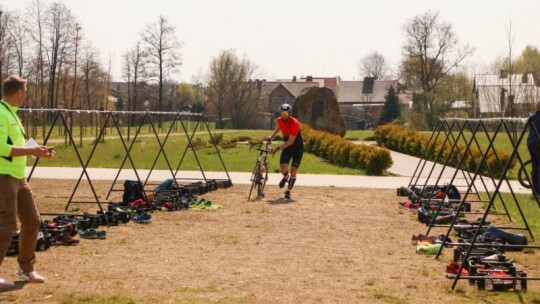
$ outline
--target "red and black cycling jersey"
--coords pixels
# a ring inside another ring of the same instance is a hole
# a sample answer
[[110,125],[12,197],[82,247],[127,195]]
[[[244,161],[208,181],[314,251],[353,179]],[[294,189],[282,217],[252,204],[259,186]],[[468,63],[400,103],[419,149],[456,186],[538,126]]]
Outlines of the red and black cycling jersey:
[[288,140],[289,136],[296,136],[295,140],[293,144],[295,146],[299,145],[303,145],[303,140],[301,134],[301,125],[299,121],[295,118],[291,117],[285,122],[286,121],[283,121],[282,117],[278,117],[277,120],[278,125],[280,129],[280,130],[284,137],[284,141]]

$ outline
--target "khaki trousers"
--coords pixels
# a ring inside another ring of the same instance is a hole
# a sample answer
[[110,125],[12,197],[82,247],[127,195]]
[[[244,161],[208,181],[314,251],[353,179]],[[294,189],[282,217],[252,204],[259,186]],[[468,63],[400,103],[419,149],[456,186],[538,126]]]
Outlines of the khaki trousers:
[[0,266],[12,241],[12,234],[17,231],[17,216],[21,224],[19,239],[19,246],[18,261],[20,269],[25,272],[30,272],[34,270],[33,266],[35,262],[35,251],[40,222],[39,212],[35,203],[32,191],[25,179],[20,180],[7,175],[0,174]]

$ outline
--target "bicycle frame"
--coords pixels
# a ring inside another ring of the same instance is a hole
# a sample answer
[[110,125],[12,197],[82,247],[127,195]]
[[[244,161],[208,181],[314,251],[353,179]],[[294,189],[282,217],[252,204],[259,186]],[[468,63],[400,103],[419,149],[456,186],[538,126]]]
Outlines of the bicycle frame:
[[[271,141],[261,142],[260,147],[255,148],[259,153],[257,160],[250,179],[252,183],[248,197],[248,200],[251,200],[251,195],[254,188],[257,188],[257,198],[264,197],[264,190],[266,183],[268,180],[268,152],[272,150],[271,145]],[[265,149],[261,148],[265,143]]]

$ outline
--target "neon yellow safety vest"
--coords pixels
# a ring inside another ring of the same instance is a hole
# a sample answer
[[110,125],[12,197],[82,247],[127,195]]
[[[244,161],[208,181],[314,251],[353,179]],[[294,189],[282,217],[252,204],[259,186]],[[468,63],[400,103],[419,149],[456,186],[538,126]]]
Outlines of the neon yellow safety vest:
[[18,108],[11,105],[5,101],[1,99],[0,110],[0,174],[9,175],[17,179],[23,179],[25,176],[25,169],[27,158],[26,156],[10,157],[11,151],[13,146],[19,147],[23,147],[26,141],[23,126],[17,114]]

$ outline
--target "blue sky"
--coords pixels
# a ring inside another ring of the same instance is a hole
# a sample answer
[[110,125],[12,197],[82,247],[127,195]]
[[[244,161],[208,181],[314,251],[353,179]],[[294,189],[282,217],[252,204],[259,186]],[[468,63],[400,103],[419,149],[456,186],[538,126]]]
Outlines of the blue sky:
[[[340,76],[345,80],[359,79],[358,64],[363,57],[375,50],[384,55],[391,67],[395,68],[401,60],[404,37],[402,25],[416,15],[430,10],[439,12],[441,19],[452,24],[459,38],[477,49],[467,62],[478,70],[508,53],[508,23],[512,20],[515,38],[513,48],[516,55],[527,45],[533,45],[540,48],[540,0],[508,1],[504,0],[434,1],[418,0],[400,1],[380,0],[376,1],[316,0],[275,0],[271,1],[245,0],[201,0],[195,1],[173,0],[58,0],[64,2],[81,23],[87,39],[99,50],[103,63],[112,57],[116,79],[119,78],[120,56],[134,45],[145,25],[156,21],[161,14],[177,27],[177,36],[183,44],[181,51],[183,62],[176,79],[189,82],[195,77],[206,73],[210,60],[222,50],[232,48],[240,55],[245,55],[259,66],[263,79],[290,78],[294,75]],[[6,9],[23,11],[31,0],[0,0],[0,6]]]

